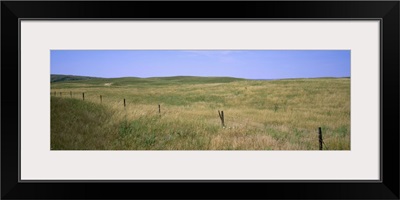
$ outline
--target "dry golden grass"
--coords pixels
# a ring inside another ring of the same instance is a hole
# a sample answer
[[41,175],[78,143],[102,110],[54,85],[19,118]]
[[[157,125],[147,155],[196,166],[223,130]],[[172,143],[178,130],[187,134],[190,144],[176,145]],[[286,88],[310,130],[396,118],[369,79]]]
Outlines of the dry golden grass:
[[[228,150],[232,149],[249,150],[318,150],[318,127],[322,127],[324,139],[327,149],[332,150],[350,150],[350,79],[307,79],[264,81],[256,81],[244,80],[222,83],[189,83],[147,84],[131,83],[104,85],[113,81],[98,82],[83,81],[77,82],[52,84],[52,95],[56,92],[57,96],[52,98],[52,104],[64,103],[65,107],[56,106],[52,107],[52,149],[127,149],[136,150],[141,149],[164,150]],[[83,119],[93,118],[93,122],[84,124],[78,121],[73,121],[75,116],[64,116],[85,106],[79,104],[89,104],[101,110],[85,114],[79,113]],[[224,110],[226,128],[222,127],[218,114],[218,110]],[[82,101],[82,92],[85,92],[85,102]],[[158,113],[158,104],[161,104],[161,114]],[[63,102],[75,100],[73,104]],[[100,104],[100,94],[104,98]],[[126,107],[122,104],[125,97]],[[66,113],[62,117],[58,112]],[[95,121],[98,116],[101,123]],[[63,93],[62,100],[58,93]],[[73,93],[72,99],[69,92]]]

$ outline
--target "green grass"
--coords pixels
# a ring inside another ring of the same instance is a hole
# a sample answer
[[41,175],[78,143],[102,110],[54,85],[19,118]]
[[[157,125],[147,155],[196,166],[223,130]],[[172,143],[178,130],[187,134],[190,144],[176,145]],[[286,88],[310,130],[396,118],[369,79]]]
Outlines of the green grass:
[[[294,79],[262,81],[240,79],[225,77],[166,77],[164,78],[135,78],[97,79],[57,82],[51,84],[51,145],[52,149],[134,150],[300,150],[318,150],[318,127],[322,127],[324,140],[329,150],[350,150],[350,78]],[[222,127],[217,110],[224,110],[226,128]],[[161,114],[158,113],[158,104],[161,104]],[[127,107],[123,107],[123,98],[125,98]],[[82,92],[85,92],[85,101],[82,100]],[[101,104],[99,95],[104,96]],[[73,93],[72,99],[69,92]],[[59,97],[61,91],[63,96]]]
[[112,148],[112,141],[117,139],[116,128],[115,123],[112,121],[113,111],[103,106],[90,102],[86,102],[76,99],[65,99],[57,97],[51,97],[51,149],[56,150],[95,149],[105,149]]

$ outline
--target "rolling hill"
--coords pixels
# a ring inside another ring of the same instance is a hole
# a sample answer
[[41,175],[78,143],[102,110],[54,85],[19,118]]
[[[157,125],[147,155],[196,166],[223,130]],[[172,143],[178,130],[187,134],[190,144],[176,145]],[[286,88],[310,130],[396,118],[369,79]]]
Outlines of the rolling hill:
[[51,75],[52,77],[51,83],[53,88],[64,87],[69,87],[67,88],[76,87],[80,87],[84,85],[91,87],[103,87],[108,85],[111,86],[157,86],[164,85],[187,84],[199,84],[222,83],[228,83],[236,81],[243,81],[247,79],[228,77],[209,77],[187,76],[158,77],[143,78],[133,77],[110,78],[106,78],[88,77],[82,76],[60,75]]
[[54,74],[50,74],[52,75],[49,77],[51,77],[50,82],[57,82],[70,81],[83,80],[96,79],[100,79],[97,77],[82,76],[68,75]]

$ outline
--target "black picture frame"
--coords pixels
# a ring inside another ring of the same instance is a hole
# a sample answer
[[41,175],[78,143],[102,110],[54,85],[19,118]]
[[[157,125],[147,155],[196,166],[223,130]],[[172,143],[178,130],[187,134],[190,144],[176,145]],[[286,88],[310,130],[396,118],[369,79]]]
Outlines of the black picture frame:
[[[164,1],[149,1],[145,2],[133,1],[62,1],[58,2],[46,1],[1,1],[1,151],[1,199],[8,199],[135,199],[194,199],[212,198],[241,199],[259,198],[264,199],[399,199],[399,13],[400,3],[396,1],[280,1],[254,1],[250,2],[232,1],[199,1],[195,2],[183,1],[168,2]],[[26,19],[165,19],[187,20],[244,19],[248,20],[267,19],[334,19],[338,20],[359,19],[381,19],[381,151],[381,181],[334,182],[318,181],[177,181],[109,182],[82,181],[42,182],[19,182],[19,147],[18,134],[21,128],[19,122],[21,109],[20,98],[19,61],[19,23],[21,18]]]

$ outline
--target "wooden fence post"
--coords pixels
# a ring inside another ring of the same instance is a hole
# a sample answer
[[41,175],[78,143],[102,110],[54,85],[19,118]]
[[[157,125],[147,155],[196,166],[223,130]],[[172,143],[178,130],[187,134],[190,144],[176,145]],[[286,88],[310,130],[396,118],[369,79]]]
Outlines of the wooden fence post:
[[219,118],[220,116],[222,126],[225,127],[224,120],[224,114],[222,110],[221,113],[218,109]]
[[72,99],[72,91],[70,91],[70,96]]
[[83,100],[85,100],[84,95],[84,93],[82,93]]
[[160,113],[161,115],[160,104],[158,104],[159,111],[159,115]]
[[225,127],[224,120],[224,112],[222,111],[221,110],[222,120],[223,127]]
[[319,127],[319,150],[323,150],[323,143],[322,132],[321,127]]
[[102,103],[102,95],[100,95],[100,103]]
[[126,102],[124,97],[124,109],[126,106]]

